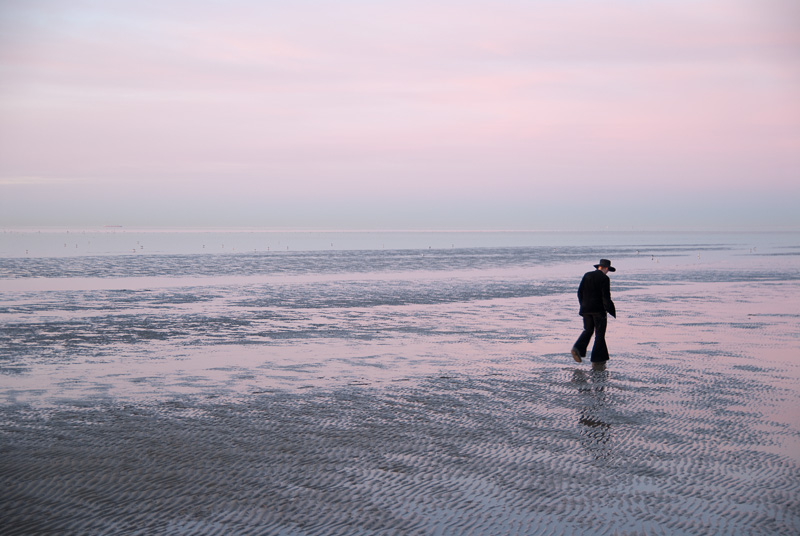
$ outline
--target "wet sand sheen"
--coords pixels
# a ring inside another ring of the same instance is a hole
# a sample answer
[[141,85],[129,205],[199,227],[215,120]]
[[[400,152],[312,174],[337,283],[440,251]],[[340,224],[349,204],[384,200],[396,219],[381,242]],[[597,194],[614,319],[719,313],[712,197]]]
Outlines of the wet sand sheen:
[[708,370],[687,359],[682,365],[635,362],[621,357],[613,370],[599,371],[539,363],[536,370],[480,376],[453,375],[379,389],[353,386],[322,391],[255,396],[247,404],[210,404],[187,398],[156,406],[90,405],[41,413],[20,408],[4,410],[4,443],[2,455],[3,523],[5,534],[201,533],[206,534],[432,534],[646,533],[651,534],[796,534],[799,527],[800,472],[797,428],[764,416],[763,407],[800,403],[789,379],[782,386],[741,368]]

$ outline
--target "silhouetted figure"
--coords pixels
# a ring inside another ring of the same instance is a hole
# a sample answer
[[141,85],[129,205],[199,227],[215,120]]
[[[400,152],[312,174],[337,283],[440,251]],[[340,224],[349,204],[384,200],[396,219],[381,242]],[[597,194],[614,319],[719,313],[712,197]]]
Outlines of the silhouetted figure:
[[596,270],[588,272],[583,276],[577,292],[580,305],[579,313],[583,318],[584,329],[572,348],[571,352],[575,361],[582,362],[582,358],[586,356],[588,344],[594,333],[595,339],[590,360],[595,363],[608,361],[609,357],[605,336],[607,321],[607,313],[616,317],[615,305],[611,299],[610,290],[610,280],[606,273],[616,271],[609,259],[601,259],[599,264],[594,265]]

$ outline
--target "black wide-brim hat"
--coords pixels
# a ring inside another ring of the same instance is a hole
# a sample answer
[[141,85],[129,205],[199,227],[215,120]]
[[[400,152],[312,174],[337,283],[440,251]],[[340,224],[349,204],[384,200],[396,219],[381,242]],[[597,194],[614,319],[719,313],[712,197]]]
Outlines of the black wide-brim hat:
[[616,268],[611,266],[611,261],[607,259],[601,259],[599,263],[599,264],[594,265],[595,268],[606,267],[611,272],[615,272]]

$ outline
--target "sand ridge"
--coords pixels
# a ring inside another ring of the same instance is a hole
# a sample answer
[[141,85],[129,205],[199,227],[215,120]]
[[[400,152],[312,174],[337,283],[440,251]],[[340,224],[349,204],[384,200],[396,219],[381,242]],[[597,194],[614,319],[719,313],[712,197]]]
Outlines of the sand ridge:
[[150,406],[111,405],[62,408],[51,413],[4,407],[1,479],[4,534],[153,534],[545,534],[549,533],[638,534],[795,534],[799,527],[800,463],[786,448],[798,444],[797,430],[758,411],[777,398],[788,404],[800,402],[790,385],[765,384],[751,371],[739,368],[709,372],[695,361],[661,364],[620,356],[606,372],[533,360],[528,370],[507,374],[433,376],[419,382],[400,382],[388,387],[351,386],[303,393],[277,393],[255,396],[245,404],[216,404],[188,398]]

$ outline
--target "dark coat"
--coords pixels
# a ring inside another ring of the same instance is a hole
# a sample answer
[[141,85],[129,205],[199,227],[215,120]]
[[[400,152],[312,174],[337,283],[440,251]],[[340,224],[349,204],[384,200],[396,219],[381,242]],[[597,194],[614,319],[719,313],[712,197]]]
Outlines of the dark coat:
[[598,269],[586,273],[582,279],[578,289],[578,297],[580,304],[580,314],[602,313],[606,312],[616,317],[615,305],[611,299],[610,290],[610,278],[600,270]]

